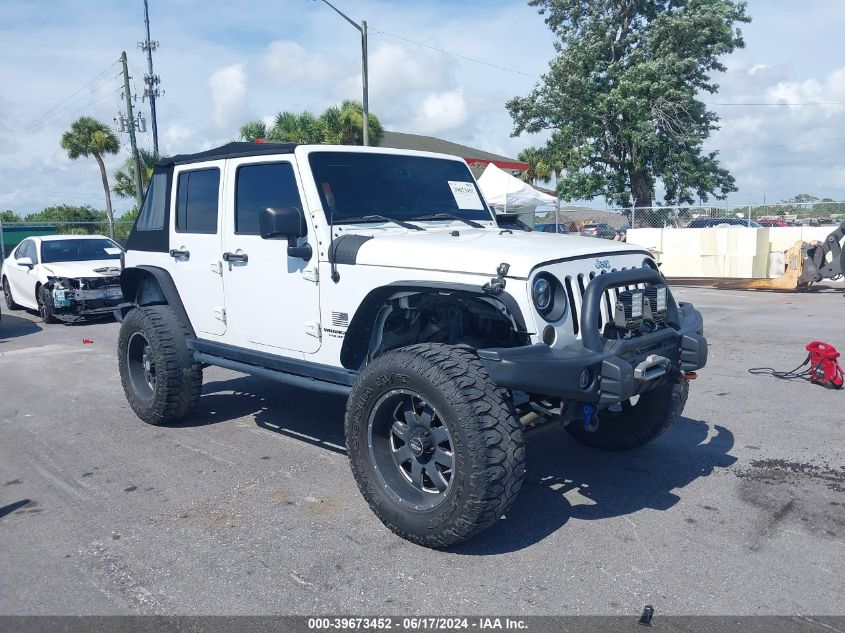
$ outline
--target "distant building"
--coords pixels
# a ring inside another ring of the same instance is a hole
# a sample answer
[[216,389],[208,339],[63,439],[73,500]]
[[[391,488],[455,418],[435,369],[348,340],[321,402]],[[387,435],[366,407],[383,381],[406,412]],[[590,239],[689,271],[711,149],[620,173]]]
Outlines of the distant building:
[[389,148],[424,151],[454,155],[462,158],[469,164],[477,177],[490,162],[503,170],[515,175],[530,168],[528,163],[500,155],[434,137],[407,133],[385,131],[380,146]]

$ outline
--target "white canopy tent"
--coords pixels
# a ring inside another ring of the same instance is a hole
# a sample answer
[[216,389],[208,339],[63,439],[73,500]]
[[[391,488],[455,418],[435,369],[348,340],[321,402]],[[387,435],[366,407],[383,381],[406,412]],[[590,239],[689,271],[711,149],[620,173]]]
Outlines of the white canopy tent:
[[478,180],[479,186],[486,200],[497,212],[512,213],[517,213],[522,221],[533,226],[535,212],[538,207],[549,207],[556,210],[558,203],[557,198],[536,189],[529,184],[509,174],[491,163],[486,168]]

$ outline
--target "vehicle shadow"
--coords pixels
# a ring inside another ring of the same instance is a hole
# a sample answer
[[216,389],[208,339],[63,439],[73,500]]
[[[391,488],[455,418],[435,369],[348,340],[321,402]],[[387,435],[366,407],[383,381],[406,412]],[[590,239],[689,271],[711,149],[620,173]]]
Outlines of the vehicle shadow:
[[483,533],[450,549],[454,554],[487,555],[516,551],[542,540],[560,528],[571,519],[590,521],[628,515],[643,509],[667,510],[680,501],[679,491],[697,479],[709,476],[718,468],[726,468],[737,460],[729,454],[734,445],[734,435],[727,429],[715,424],[712,428],[705,422],[682,417],[667,433],[645,447],[625,452],[608,452],[581,445],[562,428],[550,425],[528,433],[526,438],[527,472],[520,494],[506,517]]
[[[557,424],[549,424],[526,433],[527,471],[523,486],[513,507],[502,520],[481,534],[448,550],[455,554],[492,555],[520,550],[546,538],[572,519],[590,521],[626,515],[645,509],[667,510],[680,501],[680,490],[696,480],[735,463],[736,458],[729,454],[734,445],[734,435],[725,427],[683,417],[670,430],[650,445],[627,452],[608,452],[581,445]],[[199,410],[177,426],[202,426],[252,416],[258,426],[287,437],[345,455],[343,425],[345,398],[293,387],[251,376],[205,382]]]
[[245,375],[226,380],[204,382],[199,410],[187,419],[172,426],[179,427],[202,426],[252,416],[257,426],[335,452],[346,454],[343,422],[346,400],[341,396],[298,388],[254,376]]
[[40,324],[31,320],[12,314],[4,310],[1,318],[0,316],[0,344],[10,339],[21,337],[41,331],[42,328]]

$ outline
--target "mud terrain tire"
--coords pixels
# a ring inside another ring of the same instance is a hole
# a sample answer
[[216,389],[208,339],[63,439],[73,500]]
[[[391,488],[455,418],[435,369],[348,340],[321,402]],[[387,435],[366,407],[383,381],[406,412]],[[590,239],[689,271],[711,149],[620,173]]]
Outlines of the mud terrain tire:
[[345,421],[346,442],[352,470],[362,494],[374,512],[388,528],[401,537],[426,547],[441,548],[460,542],[495,524],[512,504],[523,482],[525,457],[521,423],[517,419],[507,392],[493,384],[475,353],[468,348],[437,344],[419,344],[387,352],[373,361],[360,374],[348,400]]
[[180,420],[189,415],[199,402],[202,385],[202,369],[200,364],[194,362],[192,352],[185,346],[189,330],[171,307],[166,305],[134,307],[126,316],[121,326],[118,342],[119,370],[124,391],[131,407],[138,417],[151,425],[162,425]]

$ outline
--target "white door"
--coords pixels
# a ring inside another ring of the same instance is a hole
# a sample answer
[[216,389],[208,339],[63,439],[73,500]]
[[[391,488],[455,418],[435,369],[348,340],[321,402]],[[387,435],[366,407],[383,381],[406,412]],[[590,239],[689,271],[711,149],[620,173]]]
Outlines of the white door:
[[199,334],[222,335],[226,329],[226,318],[220,257],[221,238],[220,233],[220,211],[224,185],[221,171],[222,161],[211,163],[202,163],[178,167],[175,171],[172,203],[170,253],[171,260],[170,271],[192,325]]
[[[35,267],[39,262],[37,244],[31,239],[26,239],[16,248],[11,262],[7,262],[8,269],[3,271],[9,282],[11,293],[15,301],[21,305],[32,308],[37,306],[35,298],[35,286],[37,282],[37,271]],[[28,256],[33,261],[33,266],[18,265],[15,260]]]
[[287,239],[261,239],[259,228],[259,213],[267,207],[297,207],[305,212],[299,176],[294,159],[252,157],[229,161],[227,173],[226,219],[224,225],[224,252],[235,256],[224,263],[223,275],[229,316],[229,331],[226,338],[293,351],[312,353],[320,348],[319,307],[319,291],[316,274],[317,266],[317,245],[309,222],[309,236],[299,241],[309,240],[314,251],[310,261],[287,256]]

